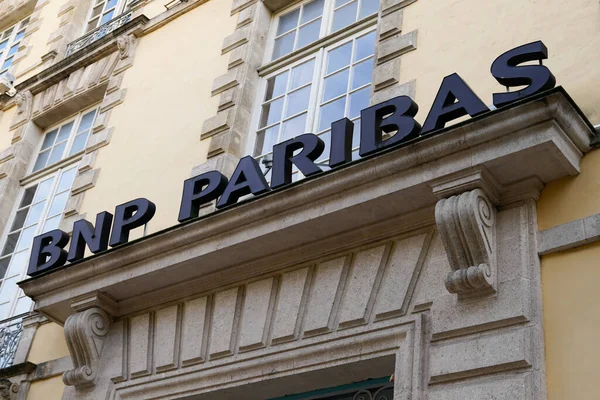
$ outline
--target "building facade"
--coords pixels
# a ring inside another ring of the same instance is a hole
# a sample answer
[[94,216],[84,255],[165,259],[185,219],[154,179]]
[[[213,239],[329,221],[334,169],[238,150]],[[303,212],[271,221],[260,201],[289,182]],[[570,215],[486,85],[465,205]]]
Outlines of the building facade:
[[594,0],[557,1],[306,0],[0,0],[0,399],[371,399],[596,399],[600,393],[593,383],[600,347],[594,342],[600,331],[597,258],[600,251],[600,180],[595,168],[600,162],[596,128],[600,123],[599,61],[600,3]]

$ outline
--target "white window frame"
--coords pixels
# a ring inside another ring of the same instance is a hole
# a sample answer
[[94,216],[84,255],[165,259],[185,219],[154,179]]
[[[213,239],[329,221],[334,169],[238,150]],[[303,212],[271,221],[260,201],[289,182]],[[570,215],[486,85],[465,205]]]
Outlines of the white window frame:
[[[44,129],[42,137],[37,145],[32,162],[28,169],[28,174],[36,174],[59,165],[65,160],[79,156],[84,152],[88,142],[93,133],[93,127],[96,119],[99,113],[99,103],[94,105],[64,119],[48,128]],[[46,134],[67,124],[73,120],[74,124],[67,141],[63,155],[60,160],[46,166],[36,171],[33,170],[37,160],[41,152],[42,147]],[[83,116],[92,111],[96,109],[96,112],[85,144],[82,150],[69,156],[72,147]]]
[[[118,0],[116,5],[111,9],[114,9],[114,13],[111,19],[101,24],[102,16],[109,11],[105,8],[110,0],[96,0],[92,0],[87,15],[83,29],[83,35],[93,31],[104,24],[114,19],[120,15],[125,9],[125,7],[128,2],[127,0]],[[94,9],[98,2],[98,1],[102,2],[103,1],[104,5],[102,10],[98,16],[92,17]],[[88,24],[97,17],[98,19],[95,27],[88,30]]]
[[[322,94],[324,89],[323,81],[325,76],[327,57],[327,52],[372,32],[376,32],[376,21],[365,27],[358,28],[350,33],[341,30],[327,36],[334,39],[326,45],[315,45],[313,51],[300,59],[296,60],[289,54],[276,60],[278,65],[276,69],[262,76],[258,88],[255,99],[250,132],[252,136],[247,142],[246,154],[256,157],[255,152],[258,131],[263,128],[259,126],[264,99],[269,79],[284,72],[313,58],[315,59],[315,72],[311,83],[312,87],[307,112],[306,133],[319,134],[326,131],[317,131]],[[273,16],[271,30],[275,33],[277,19],[281,15],[308,1],[306,1],[294,5]],[[272,35],[270,44],[271,50],[275,35]],[[322,155],[318,160],[325,160],[329,158],[324,154],[325,159]],[[325,171],[328,167],[324,164],[319,164]],[[271,62],[267,52],[266,63]],[[350,107],[347,101],[346,110]],[[311,45],[305,47],[310,50]],[[285,118],[281,118],[281,125]],[[298,170],[294,167],[294,172]],[[336,36],[340,39],[335,40]]]
[[[8,37],[7,44],[0,52],[0,76],[1,76],[10,70],[13,64],[5,68],[2,68],[7,60],[11,58],[15,58],[18,53],[18,47],[23,39],[27,28],[29,23],[30,16],[26,16],[28,17],[24,18],[10,27],[0,32],[0,42],[4,42],[1,39],[5,34],[8,31],[12,29],[12,31]],[[17,46],[17,51],[9,56],[8,53],[12,47]],[[17,39],[18,33],[23,33],[22,38]]]
[[[36,225],[35,231],[32,238],[42,233],[45,223],[52,217],[60,216],[59,225],[64,215],[64,208],[58,213],[51,216],[49,214],[53,200],[56,198],[58,185],[62,176],[66,173],[75,170],[74,180],[77,174],[78,162],[73,162],[66,166],[58,167],[21,187],[17,200],[11,212],[11,216],[4,230],[0,243],[0,252],[3,250],[16,218],[25,194],[26,190],[43,182],[49,179],[54,179],[50,188],[41,213]],[[21,270],[9,275],[11,265],[9,264],[5,273],[0,279],[0,293],[1,295],[7,281],[16,283],[26,278],[27,274],[27,268],[29,257]],[[0,314],[0,318],[5,319],[17,316],[15,313],[19,300],[26,296],[21,289],[17,287],[12,298],[5,302],[0,297],[0,308],[5,304],[9,304],[8,310],[6,316]],[[11,262],[16,254],[23,252],[30,254],[32,242],[26,249],[10,252]],[[22,233],[26,228],[25,221],[20,229],[18,241],[15,245],[15,250],[17,249],[22,239]],[[68,190],[64,190],[60,193],[69,193],[72,189],[72,183]],[[31,201],[27,215],[28,217],[33,204],[33,200]],[[29,308],[26,312],[30,311],[34,301],[32,301]],[[21,311],[18,315],[24,314]]]
[[[302,0],[286,7],[272,15],[269,29],[267,37],[267,43],[263,59],[263,65],[271,62],[283,60],[290,55],[302,49],[311,47],[314,43],[322,40],[330,36],[335,36],[346,30],[343,28],[332,33],[333,23],[334,11],[344,7],[344,5],[335,8],[335,0],[324,0],[324,5],[319,36],[315,41],[307,45],[294,50],[291,52],[278,58],[272,58],[280,17],[287,14],[304,5],[309,3],[314,0]],[[357,24],[377,14],[373,14],[362,18],[358,18],[355,22],[349,25]],[[360,5],[363,0],[356,0],[360,3],[356,6],[360,9]],[[296,44],[298,40],[298,33],[294,42]],[[300,27],[300,21],[296,28],[298,31]]]

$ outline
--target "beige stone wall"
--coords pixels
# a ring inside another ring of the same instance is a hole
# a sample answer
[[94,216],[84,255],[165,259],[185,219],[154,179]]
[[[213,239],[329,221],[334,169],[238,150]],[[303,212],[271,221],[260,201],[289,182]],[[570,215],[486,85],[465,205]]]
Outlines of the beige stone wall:
[[596,50],[600,45],[600,4],[595,0],[570,0],[567,5],[563,0],[536,1],[532,0],[496,0],[492,1],[464,0],[437,1],[433,0],[418,0],[405,9],[403,32],[409,32],[418,29],[418,49],[402,57],[401,76],[404,82],[416,79],[416,102],[421,106],[417,119],[423,122],[443,77],[456,71],[487,104],[491,104],[491,93],[503,91],[503,87],[498,84],[489,72],[491,64],[498,55],[516,46],[541,39],[549,49],[549,59],[544,63],[550,67],[557,79],[557,83],[565,88],[594,124],[600,123],[600,93],[596,90],[589,90],[600,81],[599,55]]
[[207,150],[206,144],[200,142],[200,129],[203,121],[216,112],[218,98],[211,98],[211,86],[214,78],[226,71],[227,58],[221,56],[222,38],[233,31],[235,21],[229,16],[230,4],[225,1],[211,1],[196,8],[156,31],[141,38],[136,52],[134,66],[126,72],[121,87],[127,92],[125,102],[113,111],[110,122],[115,128],[110,144],[99,153],[95,164],[101,168],[96,187],[85,197],[81,212],[91,216],[105,210],[112,211],[116,205],[139,197],[146,197],[157,204],[157,214],[149,224],[149,231],[153,232],[176,224],[183,180],[190,177],[192,166],[205,162]]
[[7,149],[11,145],[12,135],[9,129],[10,124],[16,112],[16,107],[12,107],[4,111],[0,111],[0,151]]

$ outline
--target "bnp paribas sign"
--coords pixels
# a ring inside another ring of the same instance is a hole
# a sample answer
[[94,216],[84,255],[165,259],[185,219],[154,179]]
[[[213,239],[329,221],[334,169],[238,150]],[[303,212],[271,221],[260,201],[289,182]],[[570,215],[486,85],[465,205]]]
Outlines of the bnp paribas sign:
[[[230,179],[218,171],[210,171],[184,181],[178,221],[185,222],[197,217],[200,206],[216,200],[217,210],[234,205],[243,196],[252,195],[256,196],[285,187],[292,182],[292,166],[296,167],[303,175],[310,177],[324,172],[315,162],[324,153],[325,145],[322,139],[311,133],[305,133],[273,146],[272,175],[270,185],[266,180],[257,161],[249,156],[241,158]],[[473,117],[491,111],[458,74],[454,73],[444,78],[423,126],[414,119],[419,107],[409,96],[399,96],[361,111],[359,156],[365,157],[403,145],[425,139],[445,127],[447,123],[463,116]],[[71,239],[66,232],[56,229],[38,236],[34,240],[28,270],[31,277],[83,259],[86,247],[95,254],[128,242],[131,231],[148,223],[155,216],[156,206],[149,199],[139,198],[115,207],[114,215],[106,211],[97,215],[95,225],[84,219],[74,222]],[[508,91],[493,94],[493,105],[498,108],[554,87],[556,83],[555,77],[541,61],[548,58],[547,48],[540,40],[512,49],[501,55],[492,63],[491,74]],[[352,162],[352,148],[353,122],[345,118],[332,123],[329,167],[333,169]]]

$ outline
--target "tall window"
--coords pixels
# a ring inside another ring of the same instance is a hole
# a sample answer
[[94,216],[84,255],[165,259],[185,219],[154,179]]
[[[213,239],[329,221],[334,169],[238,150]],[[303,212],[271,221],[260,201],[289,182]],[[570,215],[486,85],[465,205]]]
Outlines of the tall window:
[[29,18],[26,18],[13,26],[0,33],[0,76],[6,73],[13,63],[16,54],[22,39],[24,36],[26,28],[29,22]]
[[92,6],[90,12],[87,22],[85,33],[89,32],[106,23],[118,15],[123,9],[125,4],[125,0],[93,0]]
[[44,133],[38,155],[35,160],[32,172],[40,171],[41,176],[24,186],[4,235],[0,241],[0,320],[30,311],[32,306],[32,301],[26,297],[16,283],[25,278],[32,244],[34,237],[59,227],[71,190],[76,175],[79,158],[75,157],[66,165],[57,163],[68,156],[80,154],[87,142],[96,113],[96,108],[78,114]]
[[[283,66],[265,76],[260,94],[260,110],[256,110],[256,137],[252,154],[259,159],[269,157],[273,145],[307,132],[318,134],[326,144],[326,148],[319,162],[325,167],[329,152],[331,122],[347,117],[354,122],[353,156],[357,158],[360,123],[360,110],[369,106],[376,39],[375,22],[366,28],[356,26],[352,31],[341,34],[341,30],[376,13],[378,9],[378,0],[308,0],[275,17],[271,41],[272,48],[268,61],[278,60]],[[289,53],[304,47],[310,54],[299,60],[287,63]],[[315,44],[318,38],[328,37],[327,46]],[[294,170],[293,180],[301,178],[298,171]],[[266,179],[270,179],[269,171]]]

